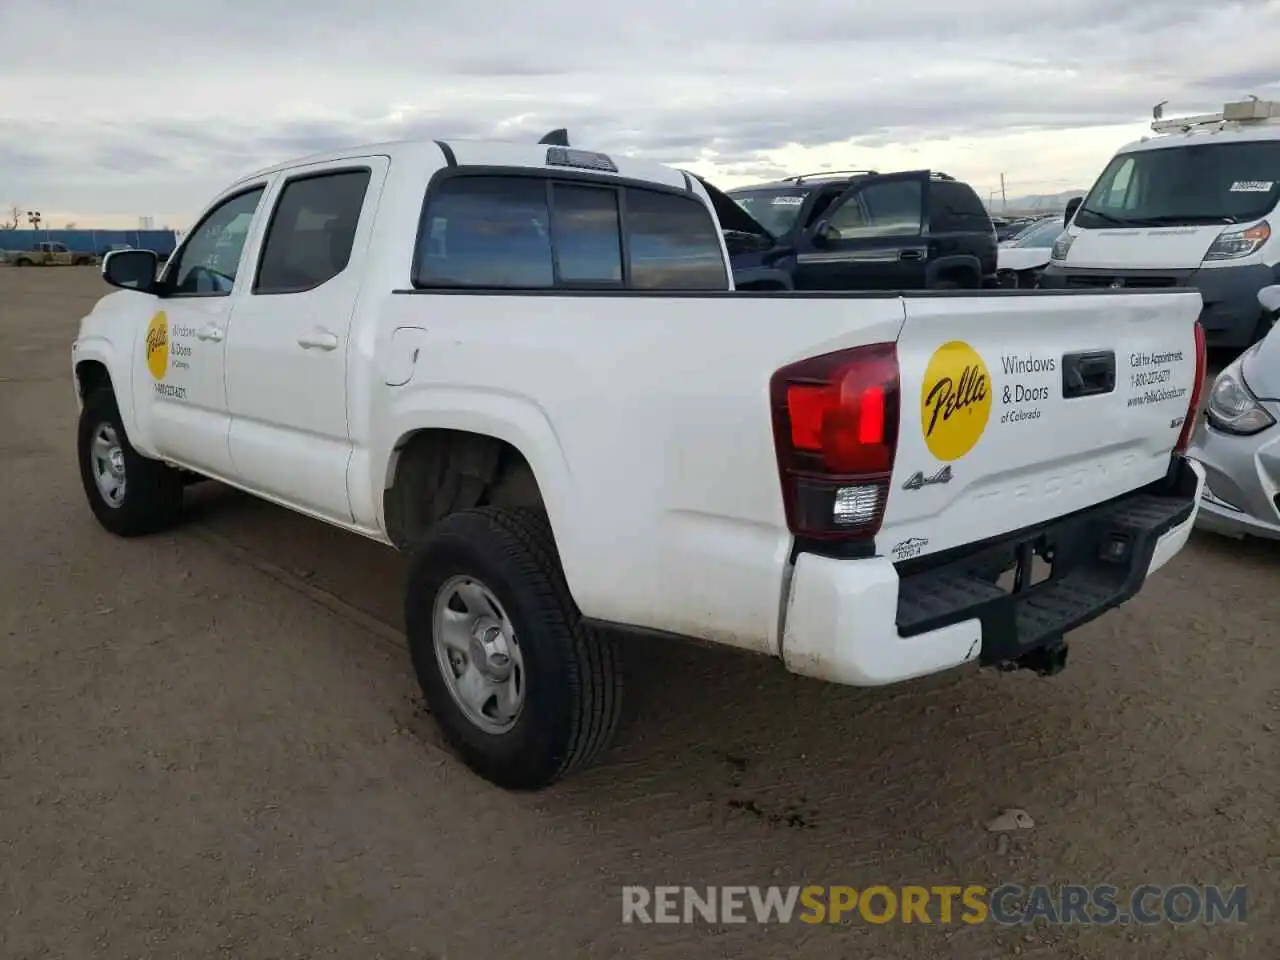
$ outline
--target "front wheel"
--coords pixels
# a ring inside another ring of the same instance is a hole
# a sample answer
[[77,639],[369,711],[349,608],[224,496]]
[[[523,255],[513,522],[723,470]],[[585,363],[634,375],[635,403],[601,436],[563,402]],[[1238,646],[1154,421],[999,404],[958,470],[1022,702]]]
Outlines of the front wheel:
[[511,789],[540,789],[593,759],[608,745],[619,720],[623,679],[619,659],[610,638],[588,628],[570,597],[548,522],[539,510],[488,507],[454,513],[442,519],[412,555],[406,597],[406,631],[415,671],[428,705],[451,746],[471,769],[494,784]]
[[79,463],[82,482],[91,510],[104,528],[119,536],[130,537],[158,532],[177,523],[183,503],[183,482],[179,472],[160,462],[144,457],[134,449],[127,436],[114,394],[108,389],[101,388],[92,392],[85,400],[79,421],[78,438]]

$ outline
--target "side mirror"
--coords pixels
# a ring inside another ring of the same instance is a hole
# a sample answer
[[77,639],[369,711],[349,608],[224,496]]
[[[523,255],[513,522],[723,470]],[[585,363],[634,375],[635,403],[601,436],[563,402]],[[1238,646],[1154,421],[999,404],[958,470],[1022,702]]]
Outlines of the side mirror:
[[137,292],[148,293],[153,292],[157,286],[158,258],[154,251],[132,249],[108,252],[102,261],[102,276],[107,283],[120,288]]
[[1076,197],[1069,200],[1065,206],[1064,219],[1064,228],[1069,226],[1076,212],[1083,202],[1083,197]]
[[1257,298],[1259,303],[1264,311],[1269,314],[1273,313],[1280,312],[1280,285],[1273,285],[1262,288],[1258,293]]
[[816,247],[824,248],[829,246],[840,238],[839,230],[831,225],[829,221],[820,221],[813,230],[811,238],[813,243]]

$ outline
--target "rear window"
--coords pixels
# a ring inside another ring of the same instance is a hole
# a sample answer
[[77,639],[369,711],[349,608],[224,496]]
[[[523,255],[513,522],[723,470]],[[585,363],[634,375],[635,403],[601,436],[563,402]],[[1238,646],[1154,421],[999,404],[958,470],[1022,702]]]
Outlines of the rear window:
[[415,287],[530,288],[626,288],[654,290],[724,290],[729,287],[719,235],[708,209],[696,198],[654,190],[531,176],[458,175],[442,181],[429,197],[421,224],[413,281]]
[[930,183],[930,201],[931,231],[936,232],[986,232],[994,228],[987,210],[974,190],[963,183],[941,180],[935,180]]

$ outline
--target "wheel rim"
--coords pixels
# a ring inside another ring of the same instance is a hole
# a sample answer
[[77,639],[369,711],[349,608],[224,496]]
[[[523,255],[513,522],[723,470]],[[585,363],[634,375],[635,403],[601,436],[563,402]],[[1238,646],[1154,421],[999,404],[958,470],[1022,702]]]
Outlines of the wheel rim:
[[93,432],[91,442],[91,467],[95,483],[105,503],[116,509],[123,503],[126,491],[126,478],[123,449],[114,425],[110,423],[100,423]]
[[441,587],[435,599],[433,621],[433,643],[440,671],[451,696],[469,720],[483,731],[493,734],[505,733],[514,725],[522,710],[525,693],[525,673],[521,649],[511,621],[497,598],[484,584],[472,577],[454,576]]

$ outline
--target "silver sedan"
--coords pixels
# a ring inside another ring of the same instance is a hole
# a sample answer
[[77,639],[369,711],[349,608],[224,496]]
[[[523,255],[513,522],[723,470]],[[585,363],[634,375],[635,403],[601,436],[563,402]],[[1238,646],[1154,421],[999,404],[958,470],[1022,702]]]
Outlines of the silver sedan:
[[[1280,325],[1275,325],[1266,336],[1220,372],[1214,382],[1205,406],[1205,415],[1197,427],[1189,453],[1206,468],[1207,480],[1197,526],[1239,538],[1244,535],[1280,540],[1280,344]],[[1265,312],[1274,320],[1280,313],[1280,285],[1264,288],[1257,296]]]

